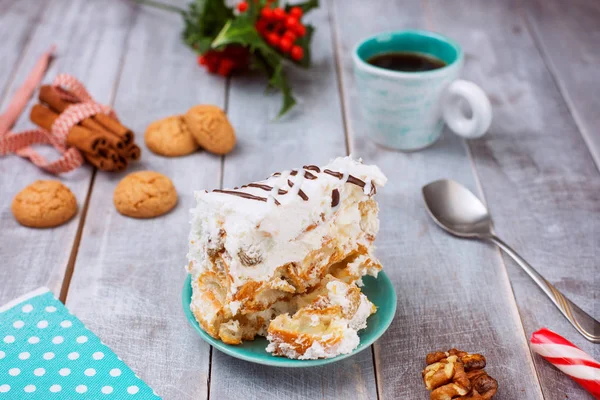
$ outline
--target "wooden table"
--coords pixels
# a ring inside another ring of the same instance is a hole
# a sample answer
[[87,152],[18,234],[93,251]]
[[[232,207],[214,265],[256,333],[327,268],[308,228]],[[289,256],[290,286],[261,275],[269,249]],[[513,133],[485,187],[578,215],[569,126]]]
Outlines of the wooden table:
[[[595,317],[600,319],[600,113],[600,4],[592,0],[518,0],[326,1],[310,18],[317,28],[314,44],[314,66],[309,71],[289,69],[289,76],[301,104],[287,117],[274,122],[281,97],[264,94],[264,79],[251,75],[224,80],[197,67],[193,53],[180,42],[180,16],[118,0],[95,1],[77,0],[0,0],[0,109],[5,106],[40,54],[55,42],[59,53],[47,75],[48,82],[60,71],[80,77],[97,100],[114,105],[123,121],[136,131],[141,146],[144,129],[153,120],[181,112],[200,102],[225,107],[240,139],[235,151],[223,158],[200,152],[177,160],[158,157],[143,147],[143,158],[132,170],[154,169],[172,178],[181,199],[175,210],[162,218],[141,221],[120,216],[113,207],[111,193],[124,174],[97,173],[87,166],[60,178],[76,194],[80,208],[77,217],[62,227],[36,231],[16,224],[9,207],[14,194],[35,180],[53,178],[16,156],[0,157],[0,304],[40,286],[47,286],[165,399],[427,399],[420,375],[426,352],[454,346],[487,355],[489,373],[501,383],[497,399],[592,399],[581,388],[528,349],[531,332],[545,326],[557,331],[599,360],[600,347],[583,340],[527,276],[494,246],[451,238],[430,222],[419,191],[426,182],[445,177],[461,181],[485,199],[494,218],[496,231],[563,292]],[[349,152],[381,167],[390,180],[379,196],[382,222],[377,251],[398,292],[398,311],[390,330],[370,350],[326,367],[297,370],[267,368],[238,360],[211,349],[186,323],[180,301],[186,259],[189,210],[194,204],[192,190],[234,186],[259,179],[274,171],[310,163],[321,164]],[[494,119],[488,136],[466,142],[447,132],[431,149],[406,155],[377,147],[364,136],[352,73],[350,50],[360,39],[377,31],[423,27],[455,37],[466,49],[465,77],[482,86],[493,102]],[[24,113],[14,130],[32,127]]]

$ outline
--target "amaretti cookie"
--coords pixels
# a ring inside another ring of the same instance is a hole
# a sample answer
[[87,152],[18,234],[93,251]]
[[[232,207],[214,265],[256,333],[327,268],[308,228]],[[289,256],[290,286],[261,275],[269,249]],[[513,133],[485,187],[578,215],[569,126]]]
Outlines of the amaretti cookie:
[[16,220],[22,225],[35,228],[46,228],[58,226],[70,220],[77,213],[77,203],[74,195],[69,188],[60,182],[55,180],[39,180],[25,188],[14,197],[11,208],[13,214]]
[[164,175],[153,171],[140,171],[129,174],[120,181],[116,187],[113,196],[113,202],[118,212],[126,216],[137,218],[153,218],[164,214],[171,210],[177,203],[177,193],[170,179]]

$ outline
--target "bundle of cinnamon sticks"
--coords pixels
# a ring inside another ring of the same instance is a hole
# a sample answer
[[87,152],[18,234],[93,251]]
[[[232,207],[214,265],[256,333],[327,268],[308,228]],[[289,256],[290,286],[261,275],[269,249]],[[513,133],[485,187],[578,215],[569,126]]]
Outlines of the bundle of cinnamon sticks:
[[[72,127],[67,138],[67,145],[79,149],[90,164],[103,171],[123,171],[127,166],[129,161],[138,160],[141,155],[141,150],[134,142],[133,132],[115,119],[105,114],[100,113],[82,120],[79,124]],[[40,88],[39,97],[41,104],[37,104],[31,109],[30,118],[33,123],[46,130],[50,130],[54,122],[63,111],[73,103],[64,99],[58,88],[49,85],[45,85]]]

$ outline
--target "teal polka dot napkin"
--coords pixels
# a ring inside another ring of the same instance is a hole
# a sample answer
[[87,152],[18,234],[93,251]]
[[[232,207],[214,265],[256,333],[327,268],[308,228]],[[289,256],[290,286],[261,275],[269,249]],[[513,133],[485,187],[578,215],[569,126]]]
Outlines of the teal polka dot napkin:
[[47,288],[41,288],[0,307],[0,399],[42,399],[46,400],[67,399],[159,399],[158,395],[147,385],[114,353],[58,300],[53,295]]

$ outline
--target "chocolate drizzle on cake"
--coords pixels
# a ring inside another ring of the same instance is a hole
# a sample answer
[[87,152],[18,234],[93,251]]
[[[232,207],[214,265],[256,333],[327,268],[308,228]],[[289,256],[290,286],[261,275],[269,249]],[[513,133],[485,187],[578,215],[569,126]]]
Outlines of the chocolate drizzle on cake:
[[[274,188],[273,187],[265,184],[254,183],[250,183],[250,184],[242,186],[242,188],[245,187],[252,187],[259,188],[266,191],[270,191]],[[281,195],[287,194],[287,191],[282,189],[278,189],[278,194]]]
[[307,179],[312,180],[317,179],[317,176],[316,176],[311,173],[307,171],[305,171],[304,177]]
[[[249,199],[266,202],[268,198],[253,195],[245,192],[241,192],[229,190],[224,190],[216,189],[212,191],[218,193],[228,194],[244,198]],[[276,200],[278,199],[274,199],[277,205],[281,204]]]
[[332,192],[332,198],[331,207],[334,208],[339,204],[340,197],[338,189],[334,189]]
[[[344,183],[349,183],[354,184],[362,188],[366,187],[365,186],[365,182],[360,179],[353,176],[353,175],[349,175]],[[344,174],[340,172],[334,171],[328,170],[330,169],[325,169],[324,172],[325,173],[335,177],[341,180],[344,178]]]
[[335,171],[332,171],[328,169],[325,169],[324,172],[325,173],[335,177],[339,179],[342,179],[343,177],[343,173]]
[[[298,191],[298,195],[305,201],[307,201],[309,199],[307,195],[300,189]],[[289,178],[287,181],[288,185],[290,188],[294,187],[294,182],[292,182]]]
[[320,173],[321,171],[319,167],[315,165],[306,165],[302,168],[306,170],[311,170],[315,172]]
[[[237,191],[239,188],[235,186],[234,190],[212,190],[215,192],[233,195],[240,197],[269,203],[271,198],[276,205],[280,205],[279,201],[275,198],[275,190],[277,195],[284,195],[290,192],[296,193],[306,202],[309,198],[301,188],[304,179],[315,180],[319,177],[308,171],[313,171],[317,173],[321,173],[320,167],[314,165],[303,165],[304,174],[299,176],[296,183],[294,183],[291,179],[287,179],[287,184],[292,190],[279,189],[279,185],[272,186],[260,183],[251,183],[243,186],[240,188],[252,187],[261,189],[270,192],[268,198],[254,195],[245,192]],[[352,175],[336,171],[326,169],[322,172],[344,181],[341,184],[350,183],[362,188],[365,195],[371,196],[377,193],[376,187],[369,178],[366,182]],[[298,176],[298,170],[293,170],[289,172],[284,171],[283,176],[281,172],[275,172],[270,177],[275,177],[282,176],[283,179],[289,176]],[[332,200],[331,205],[334,209],[339,203],[340,199],[340,194],[338,189],[332,190]]]

